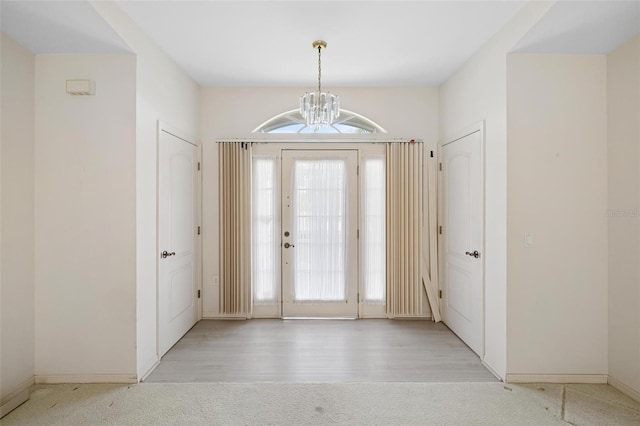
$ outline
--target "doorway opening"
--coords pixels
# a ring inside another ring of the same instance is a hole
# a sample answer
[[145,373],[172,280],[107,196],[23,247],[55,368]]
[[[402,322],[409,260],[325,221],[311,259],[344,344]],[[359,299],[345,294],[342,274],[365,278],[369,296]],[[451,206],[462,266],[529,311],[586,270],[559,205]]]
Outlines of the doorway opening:
[[311,150],[302,144],[267,144],[254,147],[252,183],[252,318],[386,318],[385,167],[384,145],[367,143],[364,147],[352,146],[338,149],[328,144],[315,145]]
[[[330,381],[351,380],[412,380],[388,365],[388,377],[371,377],[390,358],[395,365],[410,365],[410,359],[419,359],[421,366],[415,366],[409,375],[419,381],[451,381],[455,374],[450,371],[441,377],[433,372],[446,372],[445,365],[436,366],[440,360],[456,358],[475,368],[489,380],[495,380],[469,348],[443,325],[420,321],[386,321],[389,298],[394,296],[399,306],[402,300],[388,291],[388,272],[384,268],[387,252],[385,224],[389,207],[386,176],[390,147],[396,148],[399,144],[377,143],[318,143],[271,142],[252,144],[251,167],[251,204],[264,207],[252,210],[250,221],[252,230],[251,257],[257,261],[252,264],[251,309],[243,318],[278,318],[252,321],[201,321],[163,361],[171,377],[151,376],[149,381],[170,381],[193,380],[193,359],[201,359],[205,370],[215,355],[224,344],[234,347],[241,343],[249,345],[230,357],[214,361],[216,366],[206,378],[198,371],[197,381],[276,380],[280,381],[317,380],[318,367],[324,359],[333,367],[345,364],[344,377],[326,377]],[[337,314],[323,313],[322,309],[337,301],[347,305],[349,289],[346,280],[337,280],[328,291],[309,288],[308,284],[315,281],[323,283],[329,275],[348,274],[348,256],[352,206],[356,209],[355,225],[357,254],[356,272],[357,312],[348,317],[382,319],[366,321],[288,321],[280,318],[336,318]],[[319,255],[307,254],[314,242],[332,256],[334,268],[314,270]],[[305,226],[305,221],[320,226],[325,232],[321,238],[303,238],[305,232],[313,232],[313,226]],[[416,344],[416,358],[408,351],[399,354],[396,347],[405,347],[405,339]],[[349,151],[354,151],[356,160],[355,178],[349,176]],[[286,296],[302,313],[287,314]],[[289,261],[290,284],[283,285],[287,257]],[[355,182],[356,195],[346,196],[350,181]],[[438,169],[432,154],[427,153],[422,158],[431,157],[430,170]],[[459,377],[461,381],[478,380],[466,374]],[[430,237],[416,235],[415,241],[429,241]],[[427,319],[430,313],[425,303],[422,317]],[[396,239],[411,232],[405,231],[395,234]],[[272,344],[283,351],[267,349]],[[222,370],[234,373],[225,378]],[[368,242],[366,229],[378,229],[369,233]],[[296,274],[296,263],[302,264]],[[340,369],[329,369],[334,373],[338,374]],[[405,185],[390,185],[395,189]],[[436,356],[421,356],[428,352]],[[303,284],[296,288],[297,279]],[[312,204],[315,199],[319,210]]]

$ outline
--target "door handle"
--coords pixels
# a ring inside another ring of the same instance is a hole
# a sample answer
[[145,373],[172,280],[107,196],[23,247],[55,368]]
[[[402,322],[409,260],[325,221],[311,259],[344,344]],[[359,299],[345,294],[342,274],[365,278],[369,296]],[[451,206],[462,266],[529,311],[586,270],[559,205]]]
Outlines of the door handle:
[[478,258],[480,257],[480,253],[476,250],[473,252],[465,252],[466,255],[476,258]]
[[170,256],[173,256],[177,253],[173,252],[169,252],[165,250],[161,254],[162,258],[166,258]]
[[294,245],[287,242],[285,243],[284,244],[284,248],[295,247]]

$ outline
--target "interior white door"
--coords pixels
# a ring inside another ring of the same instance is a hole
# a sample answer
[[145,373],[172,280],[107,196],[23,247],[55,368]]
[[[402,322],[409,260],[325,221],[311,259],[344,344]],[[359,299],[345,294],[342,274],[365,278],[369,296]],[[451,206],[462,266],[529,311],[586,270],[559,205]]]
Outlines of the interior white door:
[[282,284],[282,317],[331,317],[354,318],[358,315],[357,290],[358,286],[357,211],[357,151],[282,150]]
[[483,200],[482,144],[480,130],[443,146],[441,152],[442,171],[441,176],[441,223],[443,230],[441,241],[442,266],[441,273],[443,294],[441,304],[442,317],[447,326],[463,340],[478,356],[483,356],[484,311],[483,254]]
[[159,138],[159,223],[158,250],[159,254],[158,299],[158,349],[161,357],[197,322],[196,236],[196,221],[195,211],[197,180],[197,146],[162,130]]

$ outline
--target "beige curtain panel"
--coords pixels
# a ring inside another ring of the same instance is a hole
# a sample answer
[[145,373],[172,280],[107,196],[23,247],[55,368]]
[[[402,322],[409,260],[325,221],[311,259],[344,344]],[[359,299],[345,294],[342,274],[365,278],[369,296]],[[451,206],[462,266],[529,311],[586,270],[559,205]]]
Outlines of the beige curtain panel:
[[422,241],[423,176],[424,148],[423,143],[386,143],[387,171],[387,209],[386,214],[387,222],[386,233],[387,255],[387,315],[392,318],[397,317],[415,317],[423,315],[422,252]]
[[219,226],[220,304],[220,313],[232,316],[249,317],[251,309],[251,179],[252,150],[251,143],[241,142],[218,142],[219,166]]

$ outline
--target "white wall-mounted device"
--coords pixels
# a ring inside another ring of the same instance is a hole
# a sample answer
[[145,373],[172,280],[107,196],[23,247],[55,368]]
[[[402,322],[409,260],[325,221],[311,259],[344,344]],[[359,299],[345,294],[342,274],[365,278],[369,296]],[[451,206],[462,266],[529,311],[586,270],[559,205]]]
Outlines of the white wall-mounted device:
[[95,95],[95,82],[91,80],[87,79],[70,79],[66,81],[66,92],[71,95],[77,96],[78,95]]

